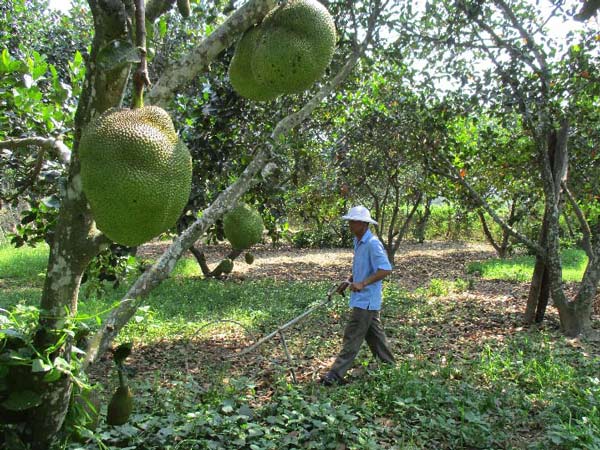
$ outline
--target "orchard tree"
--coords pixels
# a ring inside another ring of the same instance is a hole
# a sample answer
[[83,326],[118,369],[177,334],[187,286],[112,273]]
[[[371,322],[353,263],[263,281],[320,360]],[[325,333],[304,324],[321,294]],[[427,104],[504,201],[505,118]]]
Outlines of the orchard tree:
[[339,180],[347,184],[349,197],[355,202],[369,206],[378,225],[374,226],[376,233],[382,242],[392,263],[400,244],[406,236],[418,208],[426,203],[432,189],[422,157],[421,144],[423,137],[434,132],[432,128],[439,124],[438,117],[432,120],[426,101],[403,84],[403,79],[411,80],[411,76],[406,68],[392,65],[386,67],[382,64],[375,73],[364,80],[363,86],[355,91],[354,98],[345,100],[351,102],[354,118],[348,121],[344,137],[335,148]]
[[[531,223],[537,222],[536,213],[540,206],[541,186],[539,179],[530,176],[530,156],[533,150],[534,144],[531,138],[524,134],[518,115],[510,117],[507,113],[500,120],[481,112],[478,116],[467,117],[463,115],[456,115],[448,124],[448,131],[452,139],[447,142],[447,149],[451,151],[453,158],[453,164],[462,179],[467,179],[472,187],[509,227],[516,229],[531,239],[535,228]],[[477,212],[485,236],[500,258],[505,258],[511,251],[516,239],[506,230],[500,227],[492,227],[493,223],[478,202],[474,201],[468,191],[460,188],[460,183],[450,181],[450,186],[446,191],[445,196]]]
[[[538,240],[531,240],[501,219],[455,163],[451,145],[439,148],[431,161],[449,178],[463,187],[475,203],[479,204],[509,233],[529,248],[537,256],[525,316],[526,322],[541,321],[550,295],[558,310],[562,329],[567,336],[577,336],[590,330],[592,305],[600,278],[600,250],[597,235],[583,211],[596,209],[597,184],[589,183],[578,192],[579,198],[570,195],[570,167],[593,171],[593,167],[583,168],[578,161],[581,154],[568,143],[581,141],[584,135],[597,146],[596,134],[588,131],[580,119],[598,108],[598,46],[597,31],[590,26],[566,35],[566,41],[558,41],[549,35],[547,19],[571,21],[578,5],[572,2],[549,2],[546,14],[529,2],[500,0],[484,2],[466,0],[452,1],[442,0],[428,3],[423,19],[418,24],[423,28],[414,34],[425,39],[426,44],[421,44],[430,63],[441,62],[437,69],[455,79],[463,93],[468,94],[475,114],[481,108],[499,118],[519,114],[523,132],[533,143],[530,157],[531,177],[539,179],[544,207]],[[575,295],[569,299],[563,285],[560,252],[559,219],[565,202],[560,200],[565,194],[568,198],[579,219],[583,236],[583,247],[589,259],[583,278]]]
[[[62,369],[59,378],[47,379],[37,371],[34,375],[40,396],[35,408],[28,409],[23,418],[34,448],[46,449],[62,426],[73,391],[71,372],[76,370],[76,361],[71,358],[71,338],[65,339],[64,327],[77,312],[79,288],[82,276],[91,259],[109,244],[108,238],[97,229],[82,188],[79,148],[83,130],[90,121],[112,107],[122,105],[124,98],[128,98],[131,78],[134,82],[134,101],[139,102],[143,97],[146,105],[155,105],[171,111],[176,96],[198,77],[210,70],[211,63],[224,51],[233,45],[246,30],[263,19],[276,4],[276,0],[250,0],[236,9],[224,8],[229,14],[213,29],[206,29],[206,35],[160,71],[152,72],[147,69],[146,24],[153,22],[174,7],[174,0],[131,1],[113,0],[89,0],[89,8],[93,17],[94,33],[90,52],[86,62],[85,81],[77,102],[71,152],[66,181],[60,199],[60,209],[53,238],[41,301],[40,317],[34,345],[42,353],[50,348],[52,361],[63,361],[51,369]],[[354,32],[343,32],[340,37],[345,51],[345,61],[338,58],[325,82],[313,90],[313,95],[303,105],[293,104],[281,114],[276,101],[273,105],[278,123],[251,124],[261,137],[242,172],[203,209],[201,216],[176,238],[166,252],[129,289],[118,306],[111,312],[91,339],[85,354],[84,368],[95,362],[132,316],[147,294],[168,276],[183,253],[226,212],[235,206],[257,177],[268,176],[270,160],[285,148],[287,133],[307,119],[315,108],[341,84],[369,43],[376,29],[385,18],[382,9],[385,5],[377,1],[356,5],[352,2],[329,2],[332,12],[349,11],[348,17],[365,17],[367,22],[354,24]],[[6,139],[1,146],[15,148],[20,145],[17,139]],[[29,140],[27,144],[37,145],[41,152],[46,141]],[[149,73],[153,73],[151,86],[144,95]],[[186,2],[176,2],[187,15]],[[363,36],[362,43],[350,38],[359,34]]]

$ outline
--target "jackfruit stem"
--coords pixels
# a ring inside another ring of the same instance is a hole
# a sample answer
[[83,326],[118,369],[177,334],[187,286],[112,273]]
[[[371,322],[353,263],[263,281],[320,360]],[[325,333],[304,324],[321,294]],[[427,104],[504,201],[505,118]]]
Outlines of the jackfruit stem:
[[132,108],[136,109],[144,107],[144,87],[151,85],[148,76],[146,53],[147,55],[146,46],[145,11],[145,0],[135,0],[136,32],[136,45],[140,53],[140,63],[133,77],[134,83],[133,101]]

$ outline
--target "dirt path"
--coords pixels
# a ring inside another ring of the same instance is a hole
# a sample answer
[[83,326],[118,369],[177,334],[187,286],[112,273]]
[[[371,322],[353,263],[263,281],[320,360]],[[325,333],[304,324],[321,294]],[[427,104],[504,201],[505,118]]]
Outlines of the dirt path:
[[[351,273],[352,253],[351,249],[297,249],[289,247],[274,249],[270,247],[258,247],[251,252],[255,255],[255,262],[251,265],[244,264],[242,257],[237,260],[231,277],[241,279],[270,279],[292,281],[296,280],[317,281],[334,281],[346,278]],[[402,287],[411,291],[419,287],[426,286],[431,279],[453,280],[465,277],[467,265],[471,262],[491,258],[496,256],[491,246],[479,243],[443,242],[431,242],[423,244],[406,243],[401,245],[396,255],[394,272],[392,276]],[[230,250],[226,247],[207,246],[203,248],[210,267],[216,265]],[[150,243],[140,249],[139,254],[143,257],[155,257],[164,251],[168,243]],[[189,252],[186,257],[194,258]]]

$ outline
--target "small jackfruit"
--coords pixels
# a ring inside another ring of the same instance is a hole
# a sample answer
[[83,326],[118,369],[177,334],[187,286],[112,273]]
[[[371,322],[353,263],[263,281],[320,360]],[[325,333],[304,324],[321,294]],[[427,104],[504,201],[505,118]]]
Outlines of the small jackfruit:
[[135,246],[150,240],[173,226],[187,202],[191,188],[192,170],[191,156],[186,146],[178,137],[168,113],[161,108],[150,106],[137,109],[110,109],[91,121],[82,134],[79,151],[81,163],[81,176],[82,186],[98,228],[112,240],[122,245]]
[[261,241],[264,227],[263,220],[259,213],[255,209],[244,203],[240,203],[239,205],[224,215],[223,222],[224,232],[226,237],[229,241],[234,249],[241,250],[246,249]]
[[107,412],[107,423],[110,425],[124,425],[128,420],[133,408],[133,396],[128,386],[124,386],[122,385],[117,388],[110,401]]
[[231,273],[234,267],[234,263],[231,259],[225,258],[227,259],[222,260],[218,266],[218,267],[222,272],[227,274]]
[[113,360],[117,366],[122,366],[125,359],[131,355],[132,349],[132,342],[127,342],[119,345],[113,352]]
[[245,255],[245,262],[250,265],[253,263],[255,258],[253,254],[249,252],[248,251]]

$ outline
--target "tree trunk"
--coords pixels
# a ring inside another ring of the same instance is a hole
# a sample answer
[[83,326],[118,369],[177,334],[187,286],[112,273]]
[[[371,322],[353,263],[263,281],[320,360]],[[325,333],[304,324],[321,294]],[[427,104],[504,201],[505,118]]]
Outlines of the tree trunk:
[[[517,213],[518,196],[513,196],[511,203],[510,211],[508,221],[508,226],[512,227],[520,220],[523,214],[522,213],[518,214]],[[500,258],[505,258],[508,256],[510,249],[510,242],[511,236],[506,229],[502,229],[502,238],[500,246]]]
[[[542,294],[549,296],[549,290],[546,286],[549,281],[545,255],[537,254],[534,270],[531,281],[529,291],[527,303],[524,315],[524,323],[530,325],[535,322],[540,323],[543,319],[543,314],[542,309],[537,306],[541,303],[548,303],[548,298],[544,298]],[[548,227],[546,214],[544,216],[538,242],[542,248],[547,248],[547,229]],[[546,311],[544,306],[543,311]]]
[[418,243],[423,244],[425,240],[425,232],[428,221],[431,214],[431,202],[432,202],[431,198],[427,198],[425,205],[425,209],[423,215],[416,221],[415,236]]
[[[547,135],[547,147],[540,150],[542,154],[541,161],[545,200],[546,204],[539,241],[540,246],[546,250],[546,257],[536,254],[536,263],[530,289],[524,320],[529,324],[535,320],[538,324],[543,321],[550,291],[560,296],[565,296],[562,288],[562,270],[560,258],[559,228],[561,185],[566,176],[568,165],[567,147],[568,131],[568,122],[564,119],[559,130],[552,129]],[[554,298],[556,305],[560,308],[561,300]]]
[[489,244],[493,247],[497,254],[499,258],[504,258],[501,247],[496,243],[495,239],[490,230],[487,224],[483,211],[478,208],[477,213],[481,223],[484,234]]
[[[94,233],[93,223],[81,185],[80,168],[78,157],[78,147],[82,129],[94,114],[99,114],[110,107],[120,104],[129,73],[129,68],[121,68],[107,72],[96,71],[95,61],[99,51],[107,42],[122,37],[126,32],[128,15],[123,5],[106,12],[102,11],[94,0],[90,4],[97,30],[92,46],[90,58],[86,65],[86,78],[75,119],[75,140],[69,168],[68,182],[62,198],[59,216],[50,253],[41,303],[40,326],[36,336],[36,348],[43,349],[54,345],[67,317],[76,314],[80,283],[84,271],[92,258],[97,254],[104,239]],[[33,449],[45,449],[61,428],[68,409],[71,392],[71,379],[65,376],[60,381],[42,384],[42,404],[31,413],[30,425],[33,435]],[[54,354],[70,361],[70,341]]]
[[549,302],[550,294],[550,288],[549,273],[548,269],[544,263],[544,267],[541,280],[541,288],[539,293],[535,315],[535,323],[539,324],[543,322],[545,315],[546,309]]
[[560,200],[561,186],[566,177],[568,158],[567,152],[568,122],[563,120],[560,128],[549,140],[549,151],[547,155],[542,155],[542,178],[544,186],[545,202],[545,215],[547,226],[546,248],[547,252],[546,264],[551,295],[559,313],[561,329],[567,336],[575,337],[589,330],[591,323],[591,312],[594,298],[600,278],[600,260],[598,256],[600,249],[597,245],[589,254],[590,258],[576,297],[571,300],[567,299],[563,286],[559,236]]

